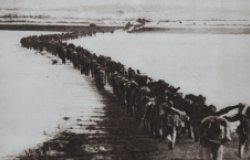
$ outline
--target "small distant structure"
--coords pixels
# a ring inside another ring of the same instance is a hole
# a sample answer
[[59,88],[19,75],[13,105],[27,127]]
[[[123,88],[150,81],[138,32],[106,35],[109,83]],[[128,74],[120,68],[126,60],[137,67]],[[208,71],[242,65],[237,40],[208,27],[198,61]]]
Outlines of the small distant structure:
[[90,29],[93,30],[97,28],[97,25],[94,23],[90,23],[89,26]]
[[127,22],[125,25],[124,30],[129,30],[133,25],[131,22]]
[[147,22],[152,22],[143,18],[139,18],[135,21],[137,22],[127,22],[125,25],[124,30],[130,33],[133,32],[138,31],[144,28],[144,27]]
[[89,25],[90,28],[94,28],[98,26],[95,25],[97,24],[91,23]]
[[94,35],[97,27],[96,24],[92,23],[89,24],[89,28],[92,36],[93,33]]

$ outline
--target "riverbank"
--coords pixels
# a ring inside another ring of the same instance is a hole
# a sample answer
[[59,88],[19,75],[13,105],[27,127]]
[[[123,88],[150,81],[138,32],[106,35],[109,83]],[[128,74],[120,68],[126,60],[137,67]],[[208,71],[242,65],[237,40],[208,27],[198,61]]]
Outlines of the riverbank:
[[138,33],[143,32],[158,32],[175,33],[188,33],[211,34],[250,34],[250,27],[208,27],[200,26],[194,27],[196,26],[186,27],[182,27],[178,26],[174,27],[163,27],[151,26],[147,26],[149,27],[144,27],[138,30],[132,32]]
[[[125,25],[124,23],[112,24],[100,24],[88,23],[84,24],[78,23],[11,23],[1,22],[0,25],[0,30],[8,30],[31,31],[42,31],[65,32],[79,32],[84,31],[107,32],[113,32],[116,30],[123,29]],[[132,30],[131,33],[150,32],[154,32],[177,33],[194,33],[205,34],[203,33],[210,34],[250,34],[250,26],[248,25],[238,25],[234,26],[226,25],[183,25],[159,24],[153,24],[149,23],[137,30]]]
[[23,23],[0,23],[0,30],[8,30],[27,31],[45,31],[64,32],[79,32],[83,31],[87,32],[89,31],[102,32],[112,32],[115,30],[123,28],[120,26],[116,26],[94,25],[87,24],[83,25],[79,24],[78,25],[74,24],[39,24],[27,23],[29,24]]

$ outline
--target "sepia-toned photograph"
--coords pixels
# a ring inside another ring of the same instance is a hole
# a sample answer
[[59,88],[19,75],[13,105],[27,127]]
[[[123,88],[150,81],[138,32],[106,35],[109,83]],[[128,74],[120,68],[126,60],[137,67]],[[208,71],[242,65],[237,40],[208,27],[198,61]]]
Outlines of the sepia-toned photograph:
[[250,155],[250,1],[244,0],[107,0],[0,0],[0,160],[7,160],[250,160]]

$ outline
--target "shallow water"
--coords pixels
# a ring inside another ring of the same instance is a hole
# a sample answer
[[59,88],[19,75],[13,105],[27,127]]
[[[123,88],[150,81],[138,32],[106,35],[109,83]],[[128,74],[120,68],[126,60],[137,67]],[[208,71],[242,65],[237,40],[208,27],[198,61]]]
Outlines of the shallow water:
[[96,34],[96,36],[83,38],[70,41],[78,45],[81,45],[90,50],[97,53],[112,57],[112,59],[119,61],[126,65],[142,71],[155,79],[163,79],[175,86],[180,86],[183,93],[189,93],[202,94],[207,97],[207,103],[216,105],[220,107],[231,105],[241,102],[250,104],[250,87],[249,83],[250,75],[250,35],[232,34],[193,34],[163,33],[159,32],[151,33],[140,33],[130,34],[119,31],[112,34]]
[[45,34],[45,32],[0,31],[0,74],[0,132],[0,159],[9,159],[14,155],[18,154],[29,147],[33,147],[42,142],[47,140],[57,133],[71,126],[71,121],[65,122],[62,117],[81,117],[85,119],[92,115],[95,109],[102,106],[100,95],[89,85],[90,81],[79,74],[70,64],[66,65],[56,64],[58,65],[51,65],[51,60],[52,56],[48,55],[42,55],[39,53],[21,47],[19,42],[22,37],[37,34]]

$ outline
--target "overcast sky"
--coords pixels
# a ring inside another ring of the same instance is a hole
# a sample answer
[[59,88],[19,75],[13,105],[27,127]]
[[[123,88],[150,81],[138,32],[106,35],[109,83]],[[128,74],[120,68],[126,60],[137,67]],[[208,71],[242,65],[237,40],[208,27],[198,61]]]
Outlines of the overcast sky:
[[218,14],[218,17],[223,17],[228,18],[233,17],[233,19],[249,19],[250,15],[250,0],[122,0],[124,1],[118,0],[0,0],[0,8],[13,8],[24,9],[43,10],[50,9],[48,10],[59,9],[72,9],[84,7],[89,6],[96,6],[100,7],[105,5],[105,6],[110,8],[117,9],[118,6],[122,7],[123,6],[136,8],[141,9],[150,8],[151,5],[155,8],[160,7],[159,11],[162,12],[162,10],[171,16],[172,15],[189,15],[189,17],[206,16],[211,15],[214,19]]
[[250,5],[250,1],[246,0],[122,0],[124,1],[118,0],[0,0],[1,3],[0,3],[2,7],[15,8],[33,8],[38,9],[55,8],[74,7],[78,6],[95,5],[118,5],[120,4],[133,6],[136,5],[154,5],[175,6],[181,6],[193,8],[199,7],[203,7],[227,9],[238,9],[236,10],[245,9],[249,9]]

